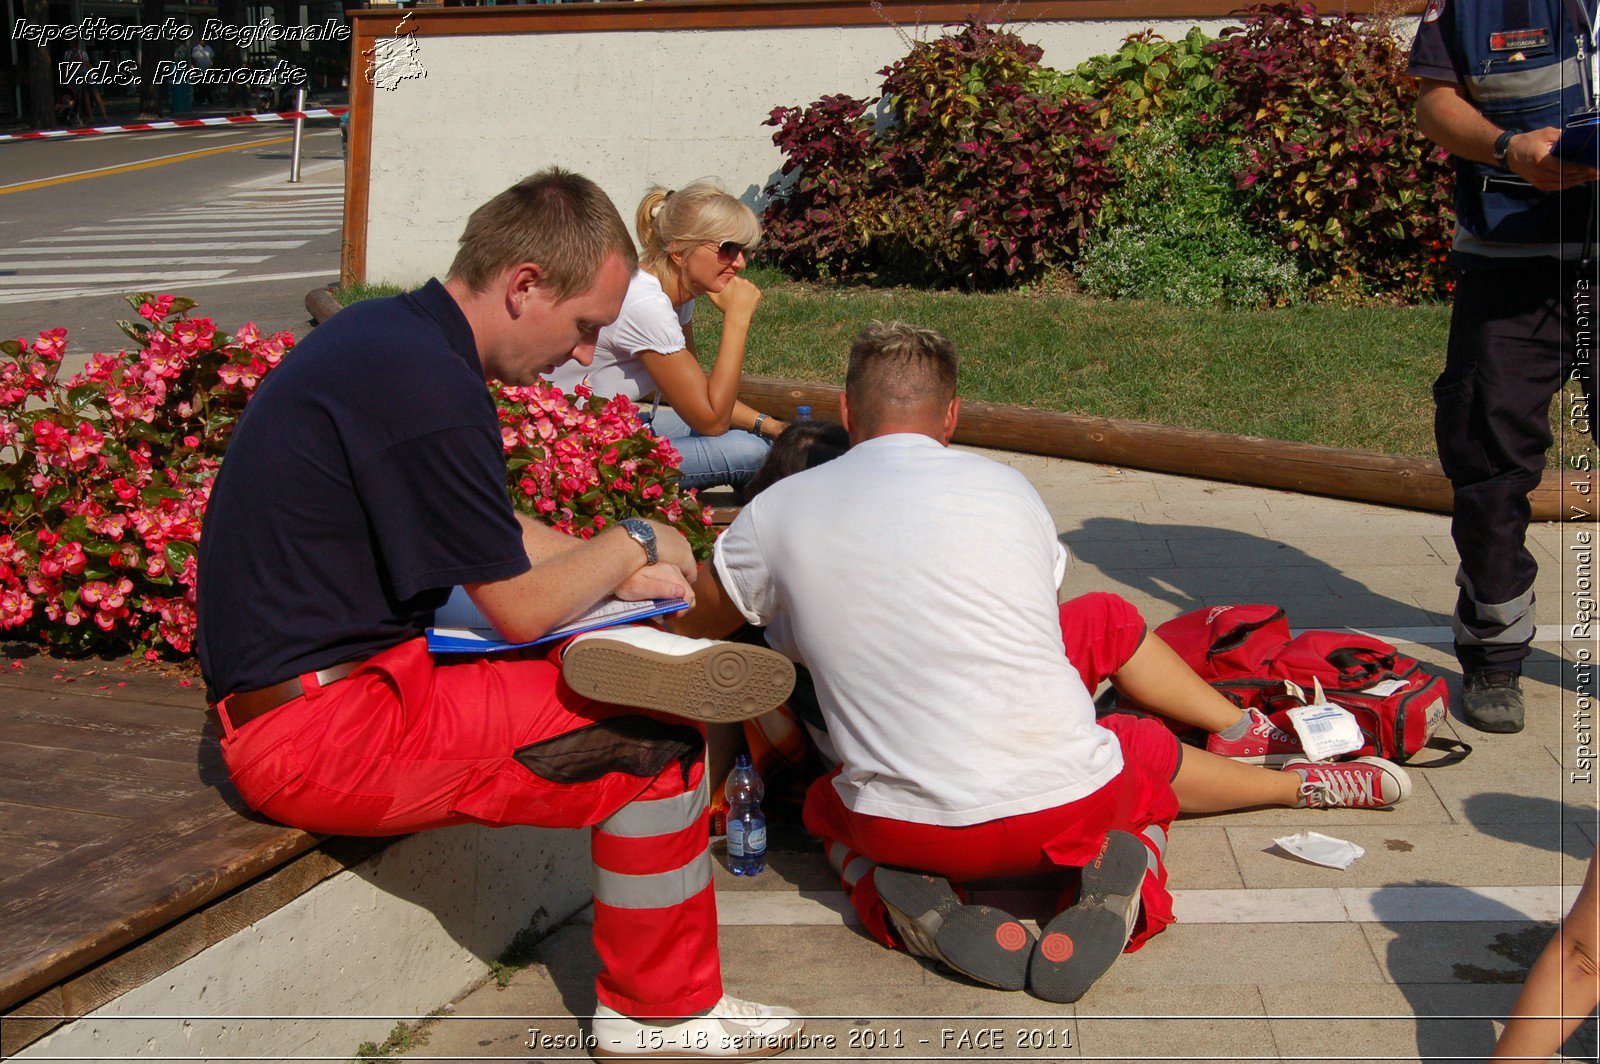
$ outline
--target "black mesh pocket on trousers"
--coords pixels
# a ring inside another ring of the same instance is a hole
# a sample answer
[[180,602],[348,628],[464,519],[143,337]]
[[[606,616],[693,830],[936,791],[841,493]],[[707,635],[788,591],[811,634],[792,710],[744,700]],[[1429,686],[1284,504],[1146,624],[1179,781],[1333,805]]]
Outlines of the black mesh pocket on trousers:
[[532,773],[549,782],[567,784],[591,782],[615,771],[647,778],[659,775],[671,762],[678,761],[685,780],[704,747],[704,740],[698,729],[689,725],[668,723],[647,716],[618,716],[518,749],[513,757]]

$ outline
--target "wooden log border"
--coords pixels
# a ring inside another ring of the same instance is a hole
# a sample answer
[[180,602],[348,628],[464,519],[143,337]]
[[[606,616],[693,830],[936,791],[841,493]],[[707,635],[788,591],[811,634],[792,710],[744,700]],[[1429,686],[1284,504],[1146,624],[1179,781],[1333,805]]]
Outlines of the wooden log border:
[[[1363,451],[964,400],[955,443],[1153,471],[1448,514],[1453,510],[1453,490],[1438,462]],[[808,405],[820,420],[836,419],[840,387],[745,375],[738,398],[759,411],[788,421],[799,405]],[[1548,469],[1529,496],[1535,521],[1582,521],[1595,519],[1593,471]],[[324,288],[307,294],[306,304],[319,324],[340,308]]]
[[[553,33],[865,26],[941,26],[973,17],[1019,23],[1034,21],[1140,21],[1229,18],[1244,6],[1243,0],[1015,0],[1005,3],[970,0],[890,0],[872,5],[858,0],[652,0],[648,3],[621,2],[503,7],[445,7],[400,10],[392,7],[351,11],[351,107],[341,277],[345,284],[366,280],[371,164],[371,120],[374,88],[367,74],[367,59],[377,40],[393,36],[403,16],[407,31],[423,37]],[[1326,0],[1318,6],[1325,13],[1368,14],[1380,6],[1383,0]],[[1402,12],[1420,13],[1422,0],[1402,0]]]
[[[978,402],[963,402],[955,439],[958,443],[1272,488],[1448,514],[1453,508],[1453,491],[1438,462],[1363,451]],[[750,407],[789,420],[798,405],[807,404],[820,419],[837,418],[839,387],[746,376],[739,396]],[[1535,521],[1594,520],[1593,473],[1549,468],[1530,497]]]

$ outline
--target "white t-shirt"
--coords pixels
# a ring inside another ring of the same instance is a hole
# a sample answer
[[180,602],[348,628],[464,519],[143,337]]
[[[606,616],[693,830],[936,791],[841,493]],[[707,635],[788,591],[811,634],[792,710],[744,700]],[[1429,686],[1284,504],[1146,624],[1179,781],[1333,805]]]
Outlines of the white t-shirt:
[[674,308],[656,277],[641,269],[633,275],[618,318],[598,334],[594,361],[587,368],[574,360],[566,362],[544,376],[568,394],[578,384],[586,382],[596,395],[607,397],[618,395],[637,401],[655,391],[656,385],[639,355],[646,350],[666,354],[683,350],[688,346],[683,327],[692,320],[694,300]]
[[779,482],[753,499],[716,543],[714,563],[721,585],[749,622],[765,625],[768,644],[812,670],[829,734],[845,767],[834,783],[845,805],[856,812],[925,824],[960,826],[1051,808],[1087,796],[1114,778],[1123,765],[1116,737],[1096,724],[1090,696],[1062,649],[1056,593],[1069,561],[1039,494],[1020,473],[978,455],[946,448],[925,435],[897,434],[864,441],[836,460]]

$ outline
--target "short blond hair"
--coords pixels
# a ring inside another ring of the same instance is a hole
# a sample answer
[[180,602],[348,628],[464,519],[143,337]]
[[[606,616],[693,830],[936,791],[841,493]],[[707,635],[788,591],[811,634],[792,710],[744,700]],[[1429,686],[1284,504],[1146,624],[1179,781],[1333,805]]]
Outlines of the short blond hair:
[[543,282],[556,300],[564,300],[592,288],[604,259],[613,253],[623,258],[630,272],[638,266],[638,255],[615,205],[600,187],[586,177],[552,166],[527,177],[477,208],[469,218],[449,273],[475,292],[483,292],[501,271],[526,261],[539,265],[543,272]]
[[663,267],[673,252],[683,252],[699,244],[733,241],[753,250],[762,233],[759,220],[750,208],[709,179],[702,179],[675,191],[653,185],[636,210],[636,227],[643,265],[654,271]]
[[887,419],[928,418],[942,415],[957,393],[958,357],[953,343],[937,331],[897,321],[885,322],[873,321],[851,346],[845,388],[854,427],[858,425],[869,434]]

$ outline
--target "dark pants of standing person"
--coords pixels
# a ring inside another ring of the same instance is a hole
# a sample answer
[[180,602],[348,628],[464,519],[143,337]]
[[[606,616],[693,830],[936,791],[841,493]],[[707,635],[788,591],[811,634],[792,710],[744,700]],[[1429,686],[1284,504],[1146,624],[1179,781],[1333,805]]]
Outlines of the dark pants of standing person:
[[1519,673],[1534,633],[1533,585],[1538,566],[1524,539],[1532,510],[1527,494],[1540,482],[1552,436],[1549,418],[1550,401],[1570,377],[1578,380],[1584,399],[1571,413],[1574,425],[1594,437],[1596,276],[1594,266],[1548,258],[1525,258],[1482,265],[1478,259],[1459,264],[1445,370],[1434,384],[1436,441],[1441,462],[1455,489],[1452,534],[1461,560],[1454,631],[1457,655],[1465,671],[1492,670]]

